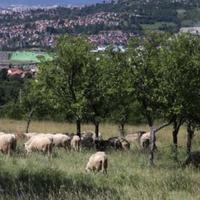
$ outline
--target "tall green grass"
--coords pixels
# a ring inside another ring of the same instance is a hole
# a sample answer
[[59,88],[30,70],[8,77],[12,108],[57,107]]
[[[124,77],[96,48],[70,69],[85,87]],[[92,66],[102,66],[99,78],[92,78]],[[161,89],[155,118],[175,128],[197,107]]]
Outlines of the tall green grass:
[[[39,199],[60,200],[64,199],[75,200],[91,200],[95,199],[100,200],[170,200],[196,200],[200,199],[200,171],[192,168],[181,169],[180,164],[185,158],[186,154],[185,145],[185,129],[182,128],[179,139],[179,158],[180,162],[174,162],[171,150],[171,129],[167,128],[158,135],[158,151],[155,158],[156,166],[152,168],[148,166],[148,154],[141,152],[138,148],[137,144],[133,144],[130,151],[126,152],[117,151],[111,151],[107,152],[108,156],[108,174],[104,175],[101,173],[85,173],[85,167],[89,157],[94,151],[83,150],[82,152],[66,151],[63,149],[54,149],[53,158],[50,162],[47,157],[41,153],[33,153],[29,156],[25,155],[23,147],[23,141],[19,142],[16,152],[10,159],[0,153],[0,199],[5,199],[12,200],[18,199],[22,200],[29,199]],[[102,125],[107,128],[101,130],[105,134],[109,132],[109,135],[117,134],[116,125]],[[199,136],[197,134],[194,139],[194,149],[198,149],[200,144]],[[139,129],[146,129],[146,126],[141,127],[129,126],[129,132]],[[54,130],[59,129],[59,132],[61,126],[54,124]],[[51,126],[45,128],[46,132],[51,132]],[[11,128],[4,126],[6,131]],[[34,130],[38,128],[33,126],[32,129]],[[86,124],[84,128],[89,128]],[[42,125],[37,122],[40,127]],[[108,137],[108,135],[103,136]]]

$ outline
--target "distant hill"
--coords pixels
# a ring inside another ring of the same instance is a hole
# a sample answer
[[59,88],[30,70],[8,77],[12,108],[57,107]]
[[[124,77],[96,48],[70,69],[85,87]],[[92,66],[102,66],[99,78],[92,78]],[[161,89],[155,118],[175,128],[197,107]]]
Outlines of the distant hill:
[[25,5],[29,6],[40,5],[46,6],[55,5],[69,5],[67,4],[75,5],[92,4],[99,3],[103,1],[101,0],[41,0],[43,1],[39,0],[0,0],[0,6],[5,7],[5,6],[16,5]]
[[[107,11],[119,13],[122,15],[119,29],[129,31],[133,31],[137,29],[139,33],[141,29],[142,31],[151,30],[157,30],[170,32],[174,33],[179,31],[181,27],[187,27],[200,26],[200,0],[118,0],[118,2],[116,3],[105,5],[100,6],[96,6],[96,12],[103,11]],[[86,8],[87,12],[90,11],[88,8]]]
[[[117,0],[44,0],[40,0],[42,4],[51,5],[55,4],[59,5],[72,3],[73,4],[90,3],[91,5],[80,8],[69,8],[60,6],[49,9],[35,9],[26,11],[25,17],[19,13],[8,13],[0,15],[0,48],[6,50],[22,48],[43,47],[51,47],[56,44],[56,35],[69,34],[78,35],[82,34],[87,36],[96,45],[102,45],[115,44],[126,45],[130,37],[144,35],[145,32],[150,31],[162,31],[172,33],[177,33],[181,30],[187,30],[187,27],[200,27],[200,0]],[[1,0],[0,6],[2,6],[2,1],[4,4],[19,3],[23,4],[28,2],[28,0]],[[29,5],[39,5],[39,0],[29,0]],[[24,29],[15,29],[19,24],[24,26]],[[7,32],[2,28],[2,35],[1,32],[1,27],[5,27],[7,27]],[[10,39],[7,35],[11,35]]]

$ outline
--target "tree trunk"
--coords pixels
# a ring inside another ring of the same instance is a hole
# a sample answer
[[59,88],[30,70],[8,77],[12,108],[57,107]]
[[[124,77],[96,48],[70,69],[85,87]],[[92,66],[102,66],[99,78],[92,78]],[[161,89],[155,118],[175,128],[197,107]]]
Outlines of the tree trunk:
[[191,126],[193,125],[190,123],[187,125],[187,154],[190,154],[191,150],[192,143],[192,139],[194,134],[195,128]]
[[176,162],[178,159],[178,137],[177,139],[178,134],[178,130],[176,129],[174,129],[172,135],[173,133],[173,145],[172,147],[173,157]]
[[146,107],[145,111],[146,109],[146,115],[149,127],[150,127],[150,149],[149,160],[149,164],[150,166],[154,166],[154,154],[155,148],[156,136],[155,138],[156,129],[154,129],[153,124],[153,120],[150,114],[147,110],[147,107],[144,106],[145,109]]
[[120,136],[123,137],[125,136],[125,124],[123,122],[119,124],[119,126]]
[[149,165],[152,166],[154,165],[154,153],[156,145],[155,144],[156,141],[155,130],[152,125],[150,128],[150,150],[149,161]]
[[30,132],[29,131],[29,129],[32,118],[34,110],[35,109],[32,109],[29,114],[28,116],[26,128],[26,133]]
[[158,128],[156,130],[153,126],[153,121],[150,116],[147,115],[147,118],[150,129],[150,148],[149,163],[150,166],[154,166],[154,153],[157,148],[156,145],[156,133],[167,126],[168,126],[172,123],[171,119],[169,123],[164,124]]
[[95,137],[98,138],[99,136],[99,122],[95,122]]
[[81,136],[81,120],[79,119],[76,120],[77,134],[80,138]]
[[177,161],[178,159],[178,134],[180,129],[181,123],[182,125],[182,121],[181,118],[178,122],[177,119],[175,119],[173,123],[173,132],[172,130],[173,144],[172,148],[173,156],[174,160]]

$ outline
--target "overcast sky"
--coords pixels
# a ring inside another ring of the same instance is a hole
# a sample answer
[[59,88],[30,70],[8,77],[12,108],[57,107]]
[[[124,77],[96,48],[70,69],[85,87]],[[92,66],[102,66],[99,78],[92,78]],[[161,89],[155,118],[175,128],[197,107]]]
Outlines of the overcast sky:
[[59,5],[65,5],[70,4],[74,5],[91,4],[95,3],[102,2],[102,0],[0,0],[0,7],[3,6],[15,5],[19,4],[28,5],[56,5],[54,4]]

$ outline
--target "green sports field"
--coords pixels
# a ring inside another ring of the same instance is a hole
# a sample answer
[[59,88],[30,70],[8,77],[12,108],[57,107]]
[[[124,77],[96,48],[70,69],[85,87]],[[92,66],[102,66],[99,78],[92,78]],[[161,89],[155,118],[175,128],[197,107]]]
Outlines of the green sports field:
[[52,58],[48,53],[40,52],[23,51],[17,51],[12,53],[11,53],[10,57],[10,61],[13,62],[30,62],[39,63],[41,58],[45,58],[47,60],[52,60]]

